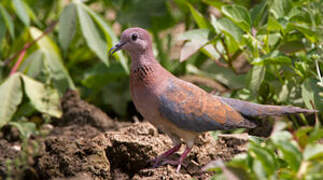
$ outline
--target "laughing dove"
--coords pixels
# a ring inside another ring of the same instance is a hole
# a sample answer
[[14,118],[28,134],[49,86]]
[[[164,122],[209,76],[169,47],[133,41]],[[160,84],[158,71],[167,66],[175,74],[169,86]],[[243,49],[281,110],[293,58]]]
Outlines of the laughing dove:
[[[183,161],[192,149],[196,137],[202,132],[214,130],[227,130],[237,128],[253,128],[257,125],[251,121],[252,117],[267,116],[276,116],[293,113],[311,113],[315,111],[289,106],[282,106],[262,105],[239,100],[212,95],[195,85],[177,78],[161,66],[155,58],[153,54],[151,37],[147,31],[141,28],[129,28],[122,33],[120,42],[110,49],[109,54],[112,54],[117,51],[122,49],[126,51],[130,54],[132,60],[131,64],[130,83],[131,93],[133,101],[138,111],[142,114],[145,119],[164,132],[173,140],[174,147],[157,157],[154,162],[155,167],[167,163],[177,165],[177,173],[180,169]],[[176,152],[180,149],[182,142],[186,143],[186,149],[177,161],[173,161],[167,160],[167,157]]]

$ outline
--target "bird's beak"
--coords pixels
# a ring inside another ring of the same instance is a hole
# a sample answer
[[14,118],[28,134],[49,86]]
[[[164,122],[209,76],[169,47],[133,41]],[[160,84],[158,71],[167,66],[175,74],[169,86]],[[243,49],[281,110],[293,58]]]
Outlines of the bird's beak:
[[109,56],[113,54],[122,48],[122,46],[126,44],[126,42],[120,42],[114,46],[110,49],[108,53],[109,55]]

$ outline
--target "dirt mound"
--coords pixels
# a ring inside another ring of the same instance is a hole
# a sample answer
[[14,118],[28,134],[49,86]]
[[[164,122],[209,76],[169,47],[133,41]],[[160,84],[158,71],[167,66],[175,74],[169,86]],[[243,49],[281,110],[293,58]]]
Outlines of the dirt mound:
[[[47,129],[51,130],[50,134],[44,137],[33,137],[32,141],[37,141],[40,148],[37,156],[31,156],[31,160],[26,170],[24,170],[22,175],[17,175],[12,177],[23,177],[19,179],[119,179],[189,179],[193,178],[198,179],[207,179],[211,177],[211,173],[201,171],[201,168],[212,160],[220,159],[227,160],[231,159],[234,155],[242,152],[246,150],[245,144],[248,138],[244,135],[228,135],[218,136],[218,141],[208,133],[201,135],[189,155],[184,162],[180,173],[176,173],[176,166],[166,165],[156,168],[152,168],[152,160],[157,156],[173,146],[172,142],[166,135],[159,133],[157,129],[147,122],[133,123],[122,123],[112,120],[96,107],[81,100],[77,93],[73,91],[69,91],[64,97],[62,101],[62,106],[64,113],[63,118],[54,122],[55,126]],[[18,142],[7,142],[8,139],[15,141],[16,136],[7,136],[4,130],[0,139],[0,179],[9,175],[8,169],[5,163],[8,158],[12,160],[25,150],[15,148],[15,143],[20,147]],[[182,146],[179,152],[169,157],[174,160],[177,159],[184,150],[185,146]]]
[[59,119],[54,122],[56,125],[63,126],[75,124],[82,125],[90,125],[100,130],[104,130],[113,129],[115,125],[115,122],[102,111],[98,108],[82,100],[77,92],[72,90],[68,90],[64,95],[61,101],[61,105],[63,112],[63,118]]
[[[53,131],[56,132],[46,138],[43,143],[44,147],[39,155],[36,159],[35,168],[39,175],[40,179],[48,179],[60,177],[70,177],[77,176],[81,173],[85,173],[89,174],[93,177],[101,179],[110,179],[110,164],[105,155],[105,146],[100,142],[92,141],[93,136],[94,136],[100,132],[96,129],[86,125],[81,127],[73,126],[61,128],[57,128]],[[62,134],[57,134],[57,132],[62,132]]]
[[[153,126],[148,123],[135,123],[130,126],[122,128],[117,131],[113,131],[102,133],[90,126],[85,126],[81,127],[73,126],[55,129],[53,134],[46,138],[44,142],[44,149],[37,159],[35,167],[41,179],[62,178],[75,178],[80,176],[95,179],[153,179],[157,178],[172,179],[189,179],[192,177],[198,179],[204,179],[210,177],[210,173],[200,171],[202,167],[212,160],[220,158],[226,160],[230,159],[236,154],[244,151],[245,147],[246,139],[240,137],[224,136],[220,136],[218,141],[215,141],[213,137],[207,133],[200,137],[197,144],[184,162],[184,166],[179,174],[175,172],[176,167],[168,165],[162,166],[155,169],[151,168],[151,160],[172,146],[172,143],[168,137],[159,133]],[[174,159],[179,158],[179,153],[171,157]],[[62,132],[62,134],[57,134],[57,132]]]

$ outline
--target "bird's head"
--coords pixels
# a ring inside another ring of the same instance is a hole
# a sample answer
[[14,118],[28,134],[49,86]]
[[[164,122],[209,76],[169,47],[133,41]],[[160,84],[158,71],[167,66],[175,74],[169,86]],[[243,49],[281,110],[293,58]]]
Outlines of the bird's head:
[[125,50],[131,54],[129,55],[143,54],[147,52],[149,53],[152,52],[152,41],[150,36],[148,32],[145,30],[141,28],[136,27],[134,28],[129,28],[124,31],[123,32],[120,39],[120,42],[114,46],[109,50],[109,55],[111,55],[121,49]]

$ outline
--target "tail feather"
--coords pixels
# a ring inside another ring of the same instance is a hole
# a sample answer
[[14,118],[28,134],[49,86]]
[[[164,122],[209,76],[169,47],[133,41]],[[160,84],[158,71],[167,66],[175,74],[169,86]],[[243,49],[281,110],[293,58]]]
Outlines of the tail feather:
[[291,114],[302,113],[310,113],[319,112],[316,110],[312,110],[291,106],[283,106],[267,105],[263,105],[249,102],[231,98],[228,98],[217,96],[222,101],[229,105],[244,116],[249,117],[258,117],[275,116],[279,116]]

